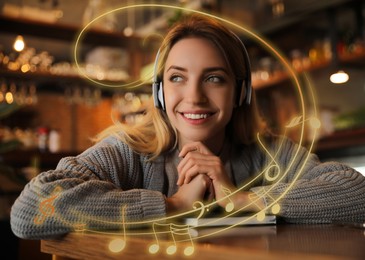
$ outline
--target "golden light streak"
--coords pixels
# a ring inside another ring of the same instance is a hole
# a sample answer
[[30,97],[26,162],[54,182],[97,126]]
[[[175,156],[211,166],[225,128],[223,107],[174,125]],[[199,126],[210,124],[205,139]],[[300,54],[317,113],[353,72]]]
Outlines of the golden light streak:
[[[279,59],[293,79],[293,80],[299,91],[301,101],[301,105],[303,113],[303,117],[305,117],[305,112],[303,96],[300,87],[298,79],[296,73],[287,60],[270,44],[265,40],[250,30],[236,24],[225,19],[209,14],[200,11],[174,6],[154,4],[144,4],[140,5],[135,5],[127,6],[115,9],[99,16],[92,21],[87,25],[83,29],[77,39],[75,46],[74,53],[75,61],[78,68],[77,55],[77,47],[82,35],[90,25],[99,19],[111,13],[131,8],[140,8],[149,7],[166,8],[175,9],[183,11],[196,13],[210,17],[220,20],[245,32],[246,34],[255,39],[264,47],[272,53]],[[137,222],[129,223],[132,224],[141,224],[152,223],[155,221],[166,220],[164,219],[153,220],[149,221]],[[178,217],[195,212],[193,209],[193,211],[182,213],[165,219],[169,219]],[[121,85],[111,85],[100,83],[104,86],[117,87],[124,86],[128,86],[134,83],[130,83]],[[302,143],[304,122],[302,122],[302,132],[300,140],[300,144]],[[246,185],[231,193],[233,194],[243,189]],[[298,151],[294,156],[292,162],[296,158]],[[90,80],[96,83],[101,84],[91,79]],[[141,83],[135,87],[139,86],[144,83]],[[84,76],[88,78],[86,74]],[[136,83],[141,81],[135,81]],[[207,205],[208,207],[212,205]],[[228,198],[228,197],[221,200]],[[216,204],[217,202],[213,203]]]
[[[82,29],[76,40],[74,48],[74,57],[76,66],[82,76],[95,83],[107,87],[116,87],[135,88],[147,83],[146,81],[140,80],[124,84],[116,85],[106,84],[89,78],[79,66],[78,59],[78,49],[84,35],[92,24],[101,18],[112,13],[134,8],[139,8],[152,7],[156,8],[180,10],[185,12],[196,13],[217,19],[243,32],[265,48],[280,61],[287,71],[291,78],[293,83],[297,88],[299,94],[301,113],[300,117],[304,119],[297,122],[301,130],[300,140],[298,144],[302,146],[304,135],[304,127],[305,121],[309,120],[310,125],[314,128],[313,141],[310,143],[309,152],[297,174],[284,192],[272,201],[266,208],[251,216],[251,218],[256,218],[262,221],[265,217],[265,212],[271,212],[274,214],[280,213],[281,207],[278,201],[283,198],[292,187],[300,176],[304,168],[314,144],[315,137],[320,126],[320,121],[316,118],[317,112],[315,98],[311,85],[307,77],[306,78],[313,103],[314,111],[314,118],[307,119],[304,99],[300,84],[295,71],[285,57],[279,52],[266,40],[256,34],[252,31],[223,18],[210,14],[199,11],[181,7],[167,5],[153,4],[140,4],[121,7],[103,14],[93,20]],[[154,224],[162,221],[166,221],[181,217],[188,214],[200,212],[203,213],[211,207],[216,205],[221,201],[229,199],[229,197],[242,190],[264,174],[269,169],[265,169],[252,180],[220,200],[205,205],[201,202],[197,203],[201,206],[192,210],[171,216],[147,221],[127,222],[123,224],[128,225],[137,225]],[[299,152],[299,147],[284,173],[280,177],[276,183],[265,189],[261,196],[270,196],[270,191],[275,188],[276,184],[284,178],[292,166]],[[205,235],[196,237],[194,239],[210,236],[229,229],[243,223],[237,223],[237,224],[227,227],[221,229]],[[124,235],[152,235],[161,234],[167,232],[137,232],[125,233],[124,229]],[[231,212],[222,218],[232,216],[244,210],[251,205],[247,205]],[[267,151],[274,163],[278,154],[282,146],[282,142],[273,156]],[[101,221],[114,224],[119,224],[119,222],[105,221],[87,216],[86,219]],[[173,254],[176,252],[176,246],[168,249],[166,253]],[[151,254],[155,253],[159,250],[152,246],[149,249]],[[87,230],[91,232],[111,234],[109,232],[100,232],[93,230]],[[185,255],[189,255],[191,250],[186,249]],[[256,201],[252,201],[253,205],[261,198],[258,196]],[[121,248],[123,244],[118,240],[118,244]]]

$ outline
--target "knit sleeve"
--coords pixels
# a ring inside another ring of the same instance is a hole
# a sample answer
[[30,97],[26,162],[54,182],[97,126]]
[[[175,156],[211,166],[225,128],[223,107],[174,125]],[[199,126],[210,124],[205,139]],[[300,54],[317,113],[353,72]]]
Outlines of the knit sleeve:
[[[103,230],[110,229],[114,230],[123,228],[123,222],[139,222],[164,216],[166,212],[164,196],[158,191],[144,189],[143,185],[149,173],[145,173],[139,156],[123,143],[113,138],[110,138],[97,144],[76,157],[67,157],[62,159],[55,170],[43,172],[29,182],[15,202],[11,210],[11,226],[14,233],[19,237],[29,239],[43,239],[81,229]],[[148,170],[153,172],[154,168],[149,165]]]
[[[280,171],[272,183],[264,179],[263,186],[253,188],[252,191],[263,195],[267,205],[272,205],[275,200],[279,197],[280,212],[277,214],[289,222],[300,223],[330,223],[333,221],[365,221],[365,178],[358,172],[349,166],[335,162],[320,163],[316,155],[308,153],[306,149],[285,139],[281,144],[281,148],[276,147],[279,151],[276,157],[276,163],[280,167]],[[271,156],[266,162],[266,166],[273,162]],[[275,178],[271,175],[271,179]]]

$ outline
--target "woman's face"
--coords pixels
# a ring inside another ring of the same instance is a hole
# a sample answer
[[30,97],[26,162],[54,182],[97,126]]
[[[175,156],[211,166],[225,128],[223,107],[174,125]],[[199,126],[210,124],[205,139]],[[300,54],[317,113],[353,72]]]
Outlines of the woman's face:
[[222,55],[212,42],[203,38],[184,38],[176,43],[171,49],[169,53],[165,64],[163,81],[166,109],[167,115],[172,125],[178,130],[179,146],[180,147],[189,142],[200,141],[211,147],[215,145],[219,145],[223,143],[225,132],[225,128],[231,117],[234,105],[235,80],[226,63]]

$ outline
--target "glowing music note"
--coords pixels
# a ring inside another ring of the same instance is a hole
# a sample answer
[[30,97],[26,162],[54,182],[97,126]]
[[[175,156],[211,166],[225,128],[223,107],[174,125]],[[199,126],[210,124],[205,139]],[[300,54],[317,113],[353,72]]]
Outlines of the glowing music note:
[[277,203],[273,205],[271,209],[272,213],[274,214],[278,214],[280,212],[281,208],[281,206]]
[[321,124],[319,119],[314,117],[308,118],[310,119],[303,120],[303,117],[301,116],[297,116],[299,117],[294,117],[290,122],[289,124],[284,127],[288,128],[292,128],[300,124],[306,122],[304,121],[308,121],[310,122],[310,126],[317,129],[320,128]]
[[234,204],[230,197],[230,196],[232,192],[227,188],[223,186],[221,186],[221,188],[222,192],[226,195],[228,200],[229,200],[229,204],[228,202],[225,207],[226,212],[232,212],[234,209]]
[[275,160],[274,163],[274,164],[269,166],[265,171],[264,177],[270,182],[272,182],[276,180],[279,176],[281,171],[279,166]]
[[156,243],[149,246],[149,252],[152,254],[156,254],[160,249],[160,243],[156,230],[156,226],[158,226],[162,228],[168,228],[168,230],[164,232],[159,232],[162,233],[168,233],[170,234],[172,238],[173,244],[167,247],[165,252],[169,255],[174,255],[177,251],[177,243],[178,241],[182,241],[183,239],[176,240],[176,236],[183,237],[187,237],[190,242],[190,246],[185,247],[184,252],[184,256],[189,256],[193,254],[195,250],[195,248],[189,230],[189,226],[185,225],[179,225],[171,223],[169,224],[165,224],[153,223],[153,230],[156,242]]
[[123,235],[123,239],[121,238],[113,239],[109,244],[109,250],[112,252],[117,253],[123,251],[126,246],[126,238],[125,221],[125,210],[127,206],[125,204],[122,208],[122,213],[121,211],[122,217]]
[[111,252],[116,253],[118,253],[122,251],[125,247],[125,245],[126,245],[124,240],[119,238],[115,239],[114,239],[109,242],[108,248]]
[[256,217],[258,221],[263,221],[265,219],[266,215],[267,214],[263,211],[261,211],[257,213]]
[[263,221],[265,218],[266,214],[262,207],[257,203],[257,200],[261,197],[256,194],[252,193],[248,195],[250,201],[260,210],[256,215],[257,220],[259,221]]
[[[193,209],[197,209],[200,208],[201,210],[197,218],[198,219],[200,219],[206,211],[209,211],[209,208],[204,205],[201,201],[197,201],[193,203]],[[197,204],[199,205],[196,205]]]
[[160,249],[160,245],[158,237],[156,231],[156,226],[166,226],[163,224],[153,223],[152,227],[153,229],[153,231],[155,238],[156,243],[151,245],[150,244],[149,251],[152,254],[156,254]]
[[281,171],[281,169],[278,163],[265,146],[260,139],[258,133],[257,138],[258,142],[272,160],[272,161],[268,167],[266,169],[264,175],[266,179],[270,182],[274,182],[280,175]]
[[[277,214],[279,213],[281,208],[279,204],[277,203],[276,203],[271,207],[271,211],[273,214]],[[269,193],[265,193],[265,195],[269,197],[273,200],[275,201],[275,198],[270,195]]]
[[174,246],[171,246],[167,248],[167,252],[170,247],[172,247],[172,252],[177,251],[173,248],[175,247],[176,249],[176,241],[175,236],[185,237],[189,237],[188,238],[190,242],[190,246],[187,246],[184,250],[184,254],[185,256],[189,256],[193,254],[195,250],[193,242],[189,231],[189,227],[185,225],[177,225],[173,224],[171,225],[172,237],[174,242]]
[[[263,210],[256,202],[260,197],[267,196],[271,198],[272,200],[276,200],[267,192],[266,192],[265,188],[261,188],[263,189],[260,189],[259,193],[263,195],[259,196],[256,194],[249,194],[249,198],[261,211],[257,214],[257,218],[258,220],[262,220],[264,219],[266,214],[265,213]],[[277,203],[276,203],[271,207],[271,211],[273,214],[277,214],[279,213],[281,208],[279,204]]]
[[257,203],[256,203],[259,198],[260,200],[260,198],[257,194],[253,193],[249,193],[248,196],[250,201],[260,210],[262,210],[262,207]]
[[289,128],[290,128],[294,127],[298,125],[302,122],[305,122],[303,121],[302,120],[302,116],[297,116],[299,117],[294,117],[290,122],[289,124],[284,127]]
[[55,209],[53,203],[55,199],[59,196],[59,194],[62,190],[63,189],[59,186],[57,186],[53,191],[50,196],[49,198],[45,199],[41,202],[39,206],[39,210],[41,213],[40,217],[39,215],[35,216],[34,221],[34,223],[38,225],[43,224],[46,218],[52,216],[54,213]]

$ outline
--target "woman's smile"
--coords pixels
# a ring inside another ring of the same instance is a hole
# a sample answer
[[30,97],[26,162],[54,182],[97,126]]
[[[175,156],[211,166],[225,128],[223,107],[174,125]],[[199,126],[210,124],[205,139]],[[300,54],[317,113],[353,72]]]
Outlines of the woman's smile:
[[215,113],[210,112],[206,112],[202,111],[203,112],[198,111],[196,112],[179,112],[179,113],[186,122],[193,125],[199,125],[208,122]]

